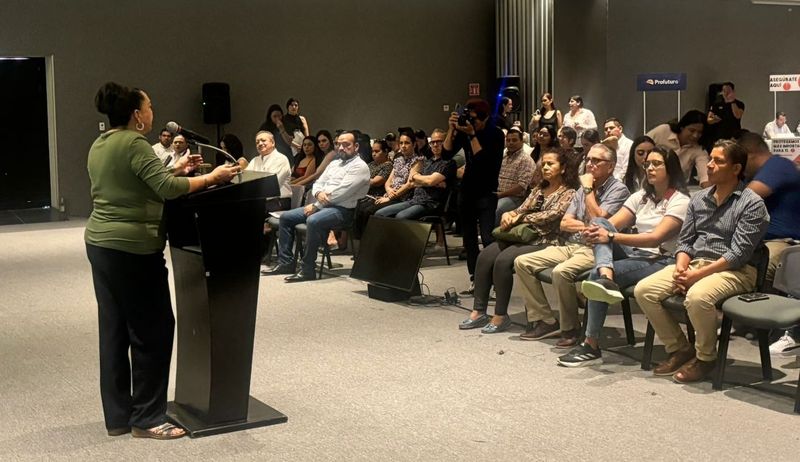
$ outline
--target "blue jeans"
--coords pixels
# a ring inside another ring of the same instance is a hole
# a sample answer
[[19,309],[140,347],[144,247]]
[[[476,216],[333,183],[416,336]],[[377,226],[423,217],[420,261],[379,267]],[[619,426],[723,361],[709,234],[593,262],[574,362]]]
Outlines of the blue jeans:
[[387,217],[394,217],[400,219],[415,219],[427,215],[435,214],[435,211],[419,204],[413,204],[409,201],[399,202],[385,207],[379,210],[375,214],[376,216]]
[[307,227],[305,249],[301,269],[306,274],[314,274],[318,249],[330,230],[343,227],[352,220],[353,210],[335,206],[330,206],[319,210],[306,218],[302,207],[287,211],[280,216],[278,256],[280,264],[286,266],[295,266],[295,261],[293,251],[295,228],[297,224],[305,223]]
[[[640,280],[659,271],[668,265],[676,263],[674,258],[656,255],[648,252],[643,252],[627,246],[607,244],[595,244],[593,248],[595,257],[595,268],[590,275],[589,279],[596,280],[600,278],[599,268],[611,268],[614,272],[614,280],[621,289],[634,285]],[[608,309],[608,303],[591,300],[588,303],[588,316],[586,328],[586,337],[598,338],[606,317]],[[615,227],[605,218],[596,218],[592,222],[612,232],[616,232]],[[618,255],[623,254],[628,257],[614,261],[615,249]]]

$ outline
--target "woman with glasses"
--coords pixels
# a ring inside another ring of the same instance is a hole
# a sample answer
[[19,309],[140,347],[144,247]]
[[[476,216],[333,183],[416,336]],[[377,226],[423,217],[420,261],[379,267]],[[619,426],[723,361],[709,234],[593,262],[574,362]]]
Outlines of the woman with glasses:
[[[646,156],[642,166],[647,175],[641,190],[631,195],[620,210],[608,219],[596,217],[583,233],[585,241],[594,247],[595,266],[589,280],[583,282],[581,288],[588,301],[588,316],[585,341],[558,359],[559,364],[569,367],[578,367],[601,363],[602,355],[599,346],[599,336],[605,320],[609,304],[616,303],[624,299],[619,289],[627,287],[675,262],[673,257],[678,235],[687,211],[689,200],[678,156],[673,150],[658,145]],[[638,229],[638,234],[624,234],[616,231],[634,226]],[[613,255],[625,254],[624,259],[614,261]]]
[[[539,250],[549,245],[557,244],[560,231],[560,222],[570,203],[579,184],[577,172],[567,153],[557,148],[546,148],[540,164],[542,182],[535,186],[523,204],[515,210],[502,214],[499,228],[507,231],[518,225],[526,224],[532,231],[531,241],[525,242],[512,242],[504,241],[500,238],[482,250],[478,256],[474,277],[474,298],[473,309],[470,316],[459,324],[459,329],[465,330],[482,327],[482,333],[490,334],[504,331],[510,327],[511,321],[507,313],[508,306],[512,292],[514,261],[517,256]],[[493,285],[496,292],[496,302],[491,317],[487,312],[490,290]]]
[[653,139],[646,135],[642,135],[633,140],[630,152],[628,158],[628,164],[623,181],[626,186],[631,193],[635,193],[641,189],[645,180],[646,173],[643,165],[647,156],[655,148],[655,143]]
[[529,124],[529,132],[533,134],[543,127],[548,126],[552,127],[555,134],[563,123],[563,116],[560,110],[555,107],[553,97],[549,92],[544,92],[541,97],[541,106],[534,113]]

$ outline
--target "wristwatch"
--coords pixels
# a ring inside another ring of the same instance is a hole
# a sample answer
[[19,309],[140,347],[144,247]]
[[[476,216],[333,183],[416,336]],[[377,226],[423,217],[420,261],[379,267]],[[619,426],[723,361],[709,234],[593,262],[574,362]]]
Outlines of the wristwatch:
[[593,187],[583,187],[583,190],[584,194],[588,194],[592,192],[593,192]]
[[610,243],[613,243],[615,236],[616,233],[612,232],[608,232],[607,235]]

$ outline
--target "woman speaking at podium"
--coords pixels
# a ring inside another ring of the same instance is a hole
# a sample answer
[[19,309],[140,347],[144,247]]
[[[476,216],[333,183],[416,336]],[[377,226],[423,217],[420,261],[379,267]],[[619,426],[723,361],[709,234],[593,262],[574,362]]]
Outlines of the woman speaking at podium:
[[169,171],[155,154],[145,136],[152,129],[153,113],[150,99],[144,91],[109,82],[100,87],[95,98],[97,110],[108,117],[111,129],[100,135],[90,148],[88,162],[93,208],[85,233],[87,255],[91,265],[99,318],[100,386],[106,428],[110,437],[131,433],[134,437],[172,439],[184,436],[186,431],[166,421],[167,389],[175,323],[171,305],[164,255],[165,237],[162,215],[163,201],[230,180],[240,169],[239,165],[218,167],[207,175],[187,177],[202,160],[200,155],[183,156]]

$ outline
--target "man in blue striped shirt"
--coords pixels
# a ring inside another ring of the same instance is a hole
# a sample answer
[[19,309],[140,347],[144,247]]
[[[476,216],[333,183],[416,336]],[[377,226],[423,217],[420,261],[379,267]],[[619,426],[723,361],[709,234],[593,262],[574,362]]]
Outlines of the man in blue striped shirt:
[[[640,281],[635,288],[635,297],[669,354],[669,358],[654,368],[654,375],[671,375],[679,384],[703,380],[714,369],[716,357],[717,323],[716,303],[736,294],[751,291],[755,288],[756,269],[747,263],[766,232],[769,222],[769,215],[762,199],[742,182],[747,161],[747,152],[739,145],[729,140],[721,140],[714,145],[708,165],[709,180],[712,186],[697,193],[691,198],[676,250],[676,263]],[[696,332],[695,346],[690,345],[678,324],[662,306],[661,301],[676,293],[685,295],[685,307]]]

